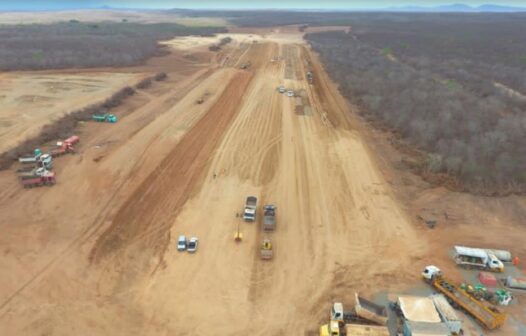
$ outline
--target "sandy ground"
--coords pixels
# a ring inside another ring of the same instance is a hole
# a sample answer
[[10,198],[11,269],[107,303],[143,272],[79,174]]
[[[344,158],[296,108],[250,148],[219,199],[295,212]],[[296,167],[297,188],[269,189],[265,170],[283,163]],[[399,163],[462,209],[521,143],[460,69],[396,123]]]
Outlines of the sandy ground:
[[37,135],[43,126],[51,123],[66,114],[102,100],[126,85],[133,85],[138,82],[141,76],[137,74],[115,73],[94,73],[75,75],[63,74],[59,72],[55,73],[20,73],[14,72],[0,74],[0,103],[2,107],[0,111],[0,152],[3,152],[15,146],[24,139]]
[[129,22],[148,23],[164,23],[166,22],[177,23],[189,26],[225,26],[229,24],[223,18],[201,17],[196,18],[192,17],[186,17],[179,14],[172,14],[161,11],[149,10],[95,10],[74,10],[52,11],[22,12],[0,12],[0,24],[28,24],[39,23],[43,24],[59,22],[66,22],[70,20],[77,20],[86,22],[103,21],[107,21],[120,22],[124,20]]
[[[355,290],[370,295],[379,291],[399,290],[420,283],[419,273],[427,263],[437,263],[447,271],[456,272],[447,259],[446,247],[454,242],[470,243],[483,240],[508,249],[523,238],[526,230],[518,224],[524,199],[516,199],[517,214],[495,217],[479,225],[493,233],[511,224],[515,230],[499,237],[484,235],[475,219],[491,211],[490,207],[471,208],[479,198],[452,205],[476,215],[474,220],[430,230],[419,224],[415,216],[431,203],[446,205],[449,193],[432,189],[409,198],[406,193],[423,187],[402,181],[380,136],[376,136],[355,115],[326,74],[315,55],[289,31],[277,38],[267,35],[250,44],[239,38],[216,55],[206,51],[206,43],[183,43],[184,55],[155,61],[144,68],[169,70],[169,80],[139,92],[114,111],[122,119],[116,124],[84,123],[78,130],[82,138],[79,155],[61,157],[56,161],[58,185],[23,191],[11,170],[0,172],[0,248],[0,266],[5,276],[0,278],[0,330],[7,335],[240,335],[315,335],[320,323],[325,323],[332,300],[351,302]],[[277,206],[278,225],[275,232],[263,234],[260,217],[256,223],[247,224],[238,217],[247,195],[258,196],[259,204],[272,203]],[[199,237],[199,250],[194,254],[177,251],[175,245],[179,234]],[[260,261],[258,248],[264,236],[273,239],[275,254],[273,261]],[[300,100],[277,93],[278,85],[288,86],[303,96]],[[303,75],[309,70],[315,73],[315,84],[309,85]],[[233,236],[238,227],[245,237],[241,243],[234,243]],[[248,70],[239,70],[239,65],[251,61]],[[505,329],[500,335],[513,335],[513,329]]]

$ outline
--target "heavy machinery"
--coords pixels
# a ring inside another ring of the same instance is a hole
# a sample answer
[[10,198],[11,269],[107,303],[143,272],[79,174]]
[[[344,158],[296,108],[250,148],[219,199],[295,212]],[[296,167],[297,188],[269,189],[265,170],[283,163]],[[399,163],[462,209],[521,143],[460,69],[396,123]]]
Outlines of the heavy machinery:
[[75,135],[74,135],[62,141],[58,141],[56,145],[56,148],[50,151],[50,155],[53,157],[57,157],[63,155],[67,153],[74,153],[75,151],[74,147],[73,146],[80,141],[80,140],[79,136]]
[[116,123],[118,119],[117,118],[116,116],[112,114],[105,113],[103,114],[93,114],[92,116],[92,120],[99,122],[105,122],[112,123]]
[[355,307],[354,309],[357,316],[362,318],[376,323],[380,325],[387,325],[388,318],[386,306],[375,304],[375,303],[364,298],[359,296],[358,293],[355,293]]
[[422,273],[422,278],[438,292],[444,295],[450,304],[454,307],[462,310],[473,317],[474,319],[484,327],[491,330],[496,329],[503,325],[506,320],[506,314],[502,313],[496,308],[479,301],[463,290],[457,285],[455,283],[444,277],[442,273],[438,267],[431,265],[426,267]]
[[245,205],[243,216],[244,221],[249,222],[254,222],[256,219],[257,199],[255,196],[248,196],[246,200]]
[[29,179],[37,177],[46,175],[48,172],[47,168],[41,167],[31,167],[31,169],[22,168],[17,170],[18,176],[21,180]]
[[276,208],[273,204],[269,204],[264,206],[264,210],[263,229],[265,231],[272,231],[275,229],[276,223],[276,214],[275,212]]
[[460,246],[454,246],[454,259],[457,265],[468,268],[476,268],[498,272],[504,272],[504,265],[494,254],[490,253],[483,249],[472,248]]
[[308,71],[306,75],[307,77],[307,79],[310,85],[311,84],[313,83],[313,75],[312,71]]
[[265,238],[262,243],[260,251],[260,255],[261,259],[265,260],[269,260],[273,258],[273,246],[270,240],[271,239]]
[[44,166],[49,165],[52,163],[52,157],[48,154],[42,154],[42,151],[39,149],[35,149],[33,155],[32,155],[21,157],[17,160],[22,164],[36,164],[40,166]]
[[[335,301],[331,309],[330,318],[330,322],[320,327],[319,335],[322,336],[367,335],[389,336],[389,332],[386,326],[375,326],[376,318],[369,320],[370,315],[367,314],[368,318],[364,318],[360,316],[355,312],[345,312],[343,309],[343,304]],[[378,305],[374,304],[378,309]],[[382,308],[385,312],[385,307]],[[381,324],[384,324],[383,319]],[[361,303],[363,307],[363,302],[361,302]]]
[[50,153],[51,156],[55,158],[56,157],[63,155],[67,153],[74,153],[75,151],[73,145],[69,143],[65,142],[57,142],[57,146],[56,148],[51,150]]
[[64,140],[63,142],[71,145],[74,145],[80,141],[80,137],[76,135],[74,135]]
[[21,181],[24,188],[29,188],[41,186],[45,185],[50,186],[55,184],[56,183],[55,174],[52,172],[47,171],[41,176],[36,176],[29,179],[24,179]]

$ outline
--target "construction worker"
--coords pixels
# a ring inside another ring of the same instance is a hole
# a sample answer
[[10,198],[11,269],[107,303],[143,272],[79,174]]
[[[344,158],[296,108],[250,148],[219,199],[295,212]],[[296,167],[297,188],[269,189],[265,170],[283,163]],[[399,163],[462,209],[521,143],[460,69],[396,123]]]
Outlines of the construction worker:
[[520,260],[518,256],[515,256],[512,261],[512,262],[514,266],[518,266],[520,262]]

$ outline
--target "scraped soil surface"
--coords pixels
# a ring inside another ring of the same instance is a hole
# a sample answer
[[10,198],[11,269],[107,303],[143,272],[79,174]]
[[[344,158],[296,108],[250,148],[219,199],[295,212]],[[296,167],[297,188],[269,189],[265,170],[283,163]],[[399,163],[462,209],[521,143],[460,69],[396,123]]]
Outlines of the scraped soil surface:
[[112,73],[94,73],[73,75],[57,73],[27,73],[10,73],[0,74],[0,127],[0,152],[4,152],[29,137],[37,135],[44,125],[50,124],[64,115],[70,112],[81,109],[86,106],[100,101],[114,93],[124,86],[133,85],[140,80],[140,74]]
[[[0,330],[7,335],[292,335],[315,334],[320,324],[326,322],[331,301],[351,302],[355,290],[368,294],[419,283],[419,273],[429,260],[444,261],[432,233],[419,225],[410,206],[396,190],[389,161],[371,149],[372,136],[340,94],[313,53],[301,40],[301,33],[276,31],[264,36],[240,35],[218,53],[207,52],[207,43],[182,41],[171,44],[184,50],[140,67],[140,71],[167,71],[169,80],[140,91],[115,110],[120,119],[116,124],[83,123],[77,130],[81,137],[78,154],[58,158],[55,163],[58,183],[54,186],[23,190],[12,170],[0,172],[0,229],[0,268]],[[277,205],[277,226],[275,232],[263,233],[261,204]],[[249,194],[258,197],[258,217],[256,223],[246,223],[240,218],[245,199]],[[276,91],[280,84],[303,94],[302,100],[310,105],[310,114],[296,114],[296,100]],[[197,253],[178,252],[176,246],[178,235],[199,237]],[[274,259],[261,261],[258,250],[264,237],[273,240]],[[315,82],[310,85],[305,78],[306,71],[314,72]],[[243,234],[242,242],[233,241],[237,230]],[[444,242],[451,243],[444,231],[438,231]],[[240,64],[251,64],[243,71]]]

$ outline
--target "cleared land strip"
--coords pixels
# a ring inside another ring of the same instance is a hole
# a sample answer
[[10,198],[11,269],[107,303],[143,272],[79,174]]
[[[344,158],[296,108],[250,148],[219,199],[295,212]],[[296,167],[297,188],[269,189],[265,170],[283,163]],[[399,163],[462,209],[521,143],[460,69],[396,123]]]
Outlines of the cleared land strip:
[[159,166],[139,187],[128,199],[117,213],[110,227],[98,240],[91,252],[92,261],[96,261],[108,254],[123,247],[131,241],[147,232],[154,246],[158,243],[158,239],[167,233],[178,209],[188,198],[193,186],[203,170],[210,155],[222,138],[224,128],[228,126],[238,110],[237,106],[252,77],[250,72],[239,72],[234,77],[216,103],[204,117],[192,128]]

